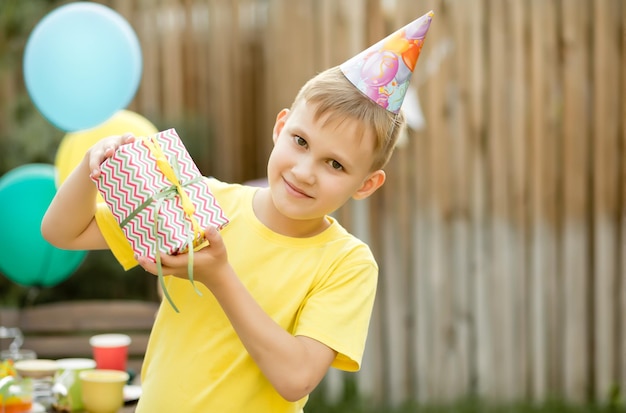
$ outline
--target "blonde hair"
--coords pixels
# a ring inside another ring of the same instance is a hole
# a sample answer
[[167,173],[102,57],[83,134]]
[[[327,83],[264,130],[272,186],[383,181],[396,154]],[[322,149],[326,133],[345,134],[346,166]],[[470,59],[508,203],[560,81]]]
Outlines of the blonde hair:
[[384,167],[390,159],[399,136],[405,124],[404,115],[391,113],[377,104],[357,89],[344,75],[338,66],[336,66],[320,73],[308,81],[300,90],[292,104],[292,108],[302,100],[311,103],[316,107],[314,117],[317,121],[322,116],[327,115],[325,123],[340,122],[346,118],[357,120],[361,126],[361,134],[366,133],[366,128],[370,128],[375,134],[374,159],[370,170],[375,171]]

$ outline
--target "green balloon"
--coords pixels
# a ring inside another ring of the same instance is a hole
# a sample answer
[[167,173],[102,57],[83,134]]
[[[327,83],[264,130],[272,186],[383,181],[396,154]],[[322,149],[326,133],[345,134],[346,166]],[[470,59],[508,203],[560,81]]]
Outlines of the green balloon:
[[55,166],[47,164],[27,164],[11,170],[0,178],[0,272],[15,283],[26,286],[51,287],[66,279],[78,268],[85,258],[86,251],[72,251],[58,249],[47,242],[41,234],[40,226],[43,217],[56,192],[55,177]]

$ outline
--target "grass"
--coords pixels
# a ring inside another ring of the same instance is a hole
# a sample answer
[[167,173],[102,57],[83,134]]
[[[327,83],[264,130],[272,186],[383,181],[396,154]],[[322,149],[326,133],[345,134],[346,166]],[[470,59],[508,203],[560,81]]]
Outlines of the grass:
[[393,408],[381,405],[377,405],[359,396],[355,384],[347,381],[341,399],[334,403],[330,403],[323,389],[316,390],[311,396],[309,401],[305,407],[305,413],[626,413],[626,405],[618,393],[612,396],[610,401],[602,405],[575,406],[558,401],[554,401],[539,405],[531,403],[520,403],[513,405],[494,405],[478,400],[470,399],[449,405],[435,406],[431,405],[427,406],[414,402]]
[[560,403],[547,403],[541,406],[527,404],[523,404],[504,406],[489,405],[477,402],[460,402],[454,405],[442,406],[423,406],[411,403],[395,408],[368,405],[365,403],[359,403],[351,404],[342,402],[335,405],[331,405],[312,400],[305,408],[305,413],[621,413],[626,412],[626,409],[622,408],[593,406],[570,406]]

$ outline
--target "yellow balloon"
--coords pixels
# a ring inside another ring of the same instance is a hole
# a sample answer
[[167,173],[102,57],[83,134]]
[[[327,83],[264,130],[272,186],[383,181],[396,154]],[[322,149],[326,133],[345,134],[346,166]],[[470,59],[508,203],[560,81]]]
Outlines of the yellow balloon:
[[90,129],[69,133],[65,135],[60,144],[55,159],[55,164],[57,171],[56,183],[58,187],[79,164],[82,160],[87,150],[95,144],[99,140],[112,135],[117,135],[129,132],[137,136],[147,136],[157,134],[158,130],[150,121],[138,114],[127,110],[120,110],[108,120],[100,125]]

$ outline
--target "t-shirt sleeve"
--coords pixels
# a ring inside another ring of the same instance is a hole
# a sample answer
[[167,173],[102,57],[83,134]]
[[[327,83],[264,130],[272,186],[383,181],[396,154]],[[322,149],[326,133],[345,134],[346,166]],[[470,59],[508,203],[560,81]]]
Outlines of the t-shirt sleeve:
[[305,301],[297,320],[294,334],[309,337],[322,342],[339,353],[331,366],[346,371],[359,371],[364,350],[376,292],[378,272],[377,266],[374,260],[363,260],[362,256],[358,258],[347,259],[334,269],[324,282],[314,288]]
[[98,226],[106,242],[114,256],[124,269],[128,270],[139,264],[134,258],[134,253],[131,246],[125,236],[118,223],[108,207],[104,202],[98,202],[95,217]]

